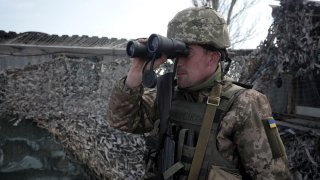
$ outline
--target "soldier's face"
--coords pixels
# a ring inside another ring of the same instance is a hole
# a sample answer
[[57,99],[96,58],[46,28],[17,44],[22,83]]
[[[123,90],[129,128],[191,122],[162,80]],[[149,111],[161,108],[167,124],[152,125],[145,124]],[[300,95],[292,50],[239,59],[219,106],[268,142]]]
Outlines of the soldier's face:
[[190,50],[190,54],[186,57],[178,57],[177,69],[176,74],[177,79],[177,83],[180,88],[185,88],[194,86],[199,84],[203,82],[209,78],[216,70],[217,69],[220,56],[220,53],[217,51],[208,51],[197,45],[189,45]]

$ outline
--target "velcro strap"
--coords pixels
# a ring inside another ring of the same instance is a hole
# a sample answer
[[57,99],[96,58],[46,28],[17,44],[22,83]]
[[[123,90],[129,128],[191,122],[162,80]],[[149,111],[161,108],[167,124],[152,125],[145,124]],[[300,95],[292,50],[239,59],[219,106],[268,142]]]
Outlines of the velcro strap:
[[165,171],[163,174],[163,176],[165,180],[168,179],[177,172],[183,168],[184,168],[184,164],[182,162],[178,162],[176,163]]
[[182,154],[184,145],[184,141],[186,136],[186,133],[190,130],[186,129],[182,129],[181,131],[180,129],[179,136],[178,144],[177,153],[177,161],[181,161]]

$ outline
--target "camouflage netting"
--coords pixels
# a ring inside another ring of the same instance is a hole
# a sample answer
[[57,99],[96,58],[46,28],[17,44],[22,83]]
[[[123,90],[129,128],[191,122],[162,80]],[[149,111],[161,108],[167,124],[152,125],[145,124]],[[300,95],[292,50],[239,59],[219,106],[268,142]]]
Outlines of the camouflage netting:
[[257,50],[252,53],[255,58],[247,62],[245,70],[242,72],[240,80],[245,83],[253,84],[255,88],[264,91],[268,90],[270,86],[270,82],[274,81],[277,77],[283,73],[289,73],[296,77],[305,77],[313,79],[316,76],[320,74],[320,66],[319,49],[320,44],[319,40],[320,34],[320,22],[319,20],[320,2],[312,2],[305,0],[280,0],[280,6],[273,9],[274,21],[265,40],[259,45]]
[[108,124],[106,118],[109,94],[115,81],[121,77],[127,70],[129,60],[126,58],[117,58],[113,61],[107,62],[96,57],[90,58],[76,58],[61,56],[56,56],[53,61],[37,65],[30,65],[23,69],[17,69],[4,71],[0,75],[0,114],[9,114],[18,115],[15,124],[17,126],[22,119],[31,119],[41,127],[46,129],[55,136],[56,140],[60,143],[67,149],[82,163],[92,172],[93,178],[106,179],[122,179],[135,176],[136,180],[144,174],[144,169],[142,164],[145,146],[144,140],[142,136],[129,134],[111,128]]
[[[306,86],[312,87],[310,91],[303,96],[302,91],[298,92],[297,88],[293,91],[299,96],[294,96],[296,103],[302,103],[300,105],[319,107],[320,71],[320,23],[319,19],[320,11],[320,3],[304,0],[280,0],[280,6],[273,9],[273,13],[274,21],[270,29],[267,37],[250,56],[252,57],[245,61],[239,80],[241,83],[252,84],[254,88],[267,94],[276,91],[275,84],[284,79],[285,75],[289,75],[293,78],[293,82],[285,82],[289,84],[294,82],[296,87],[301,89],[306,90]],[[320,179],[320,150],[319,145],[320,139],[319,130],[308,132],[301,132],[298,130],[301,125],[297,125],[297,128],[290,127],[283,127],[281,131],[283,141],[285,145],[289,159],[290,169],[295,179]],[[278,96],[274,101],[281,101],[282,97]],[[319,118],[314,118],[314,122],[319,122]],[[304,122],[302,118],[298,121]],[[290,114],[295,112],[285,112]],[[283,108],[287,108],[286,104]]]
[[288,129],[281,131],[281,137],[285,145],[289,161],[290,172],[291,172],[294,180],[304,180],[311,179],[313,180],[320,179],[320,169],[319,165],[320,161],[320,134],[313,131],[307,132]]

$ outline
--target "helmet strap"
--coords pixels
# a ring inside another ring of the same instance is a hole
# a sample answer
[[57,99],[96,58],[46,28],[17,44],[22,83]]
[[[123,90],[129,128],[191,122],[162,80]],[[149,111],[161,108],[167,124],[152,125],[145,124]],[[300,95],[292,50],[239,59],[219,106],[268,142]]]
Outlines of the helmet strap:
[[[221,55],[220,62],[222,69],[221,67],[222,73],[222,77],[224,77],[228,72],[231,65],[231,61],[232,61],[228,56],[228,54],[226,50],[227,49],[222,49],[224,50],[220,50]],[[228,62],[227,63],[227,64],[224,68],[222,61]]]

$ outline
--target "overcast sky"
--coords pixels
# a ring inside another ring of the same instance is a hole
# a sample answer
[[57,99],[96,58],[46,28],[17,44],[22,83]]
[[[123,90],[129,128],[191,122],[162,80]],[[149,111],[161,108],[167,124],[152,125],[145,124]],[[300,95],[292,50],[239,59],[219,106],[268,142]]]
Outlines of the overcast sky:
[[[147,37],[153,33],[165,35],[168,21],[179,11],[185,8],[192,6],[191,0],[0,0],[0,30],[9,31],[14,31],[18,33],[30,31],[36,31],[50,34],[65,35],[84,35],[113,38],[124,38],[129,39],[141,37]],[[259,36],[246,44],[241,48],[254,48],[266,37],[268,29],[272,21],[270,4],[272,0],[260,0],[260,3],[253,8],[248,12],[253,15],[248,16],[248,22],[251,18],[259,16],[259,20],[256,25],[258,26]]]

